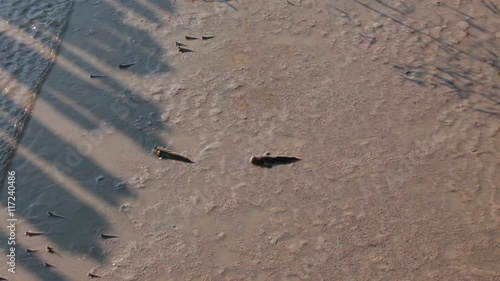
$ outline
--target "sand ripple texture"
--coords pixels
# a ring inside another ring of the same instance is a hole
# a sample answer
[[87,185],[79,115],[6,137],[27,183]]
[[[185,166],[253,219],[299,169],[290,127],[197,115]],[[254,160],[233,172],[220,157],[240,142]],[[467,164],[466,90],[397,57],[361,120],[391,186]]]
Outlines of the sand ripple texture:
[[[254,0],[176,1],[172,14],[164,15],[159,8],[160,0],[148,9],[161,12],[155,17],[140,15],[145,5],[155,0],[75,1],[75,11],[89,11],[72,14],[58,60],[45,83],[31,122],[12,164],[24,174],[32,174],[30,180],[19,177],[17,184],[27,191],[17,203],[26,221],[17,231],[38,229],[53,233],[42,238],[19,237],[19,246],[42,249],[50,244],[60,249],[64,259],[51,254],[29,259],[19,273],[49,277],[42,280],[82,280],[90,270],[104,277],[99,280],[293,280],[500,280],[500,115],[499,74],[500,6],[493,1],[349,0],[327,1],[306,0],[274,1]],[[107,119],[114,99],[137,102],[143,109],[131,113],[124,123],[111,118],[115,133],[106,134],[74,169],[67,169],[60,181],[55,172],[37,167],[40,160],[21,156],[24,146],[45,162],[66,158],[65,146],[77,148],[87,127],[75,122],[64,122],[64,111],[80,108],[60,105],[49,85],[56,85],[68,100],[84,103],[88,116]],[[295,164],[266,169],[249,164],[250,155],[265,153],[294,156],[303,159]],[[67,72],[64,57],[108,75],[106,79],[61,79],[55,74]],[[151,146],[162,144],[194,160],[194,164],[158,159],[150,152]],[[117,70],[116,65],[137,54],[138,63],[126,71]],[[60,223],[45,216],[49,209],[72,218]],[[189,45],[193,53],[178,53],[175,40]],[[185,36],[215,35],[214,40],[184,40]],[[118,239],[101,240],[98,232],[120,235]],[[58,108],[60,115],[49,116],[42,108]],[[82,46],[84,57],[72,54],[73,46]],[[81,38],[102,43],[94,46],[81,44]],[[82,36],[89,25],[96,31],[88,37]],[[57,267],[47,270],[42,263],[47,261]],[[168,65],[168,71],[157,71],[157,66]],[[113,63],[115,71],[101,61]],[[49,149],[59,143],[59,149]]]
[[[226,5],[180,2],[178,9],[192,30],[208,26],[223,38],[207,43],[188,56],[172,56],[171,63],[178,73],[163,80],[145,85],[152,98],[165,104],[162,116],[171,126],[195,139],[191,154],[199,153],[190,169],[174,166],[145,164],[147,168],[139,175],[149,179],[140,211],[130,213],[130,217],[149,240],[137,239],[121,248],[118,260],[126,262],[110,271],[113,276],[127,276],[128,269],[161,268],[173,280],[400,280],[496,280],[500,275],[500,268],[495,260],[498,256],[500,127],[498,117],[500,113],[498,41],[499,12],[490,0],[477,5],[461,1],[304,1],[299,6],[233,1],[237,11]],[[261,171],[245,165],[249,154],[265,150],[296,155],[304,160],[293,166]],[[143,251],[132,263],[126,260],[137,247]],[[152,267],[150,256],[162,257]],[[225,26],[223,31],[213,26]]]
[[0,60],[1,64],[0,87],[1,92],[0,99],[0,172],[4,170],[8,164],[9,159],[21,133],[25,122],[31,111],[35,97],[55,58],[60,41],[60,36],[64,29],[71,7],[71,2],[67,0],[49,0],[45,1],[31,0],[18,1],[14,0],[1,0],[0,5]]

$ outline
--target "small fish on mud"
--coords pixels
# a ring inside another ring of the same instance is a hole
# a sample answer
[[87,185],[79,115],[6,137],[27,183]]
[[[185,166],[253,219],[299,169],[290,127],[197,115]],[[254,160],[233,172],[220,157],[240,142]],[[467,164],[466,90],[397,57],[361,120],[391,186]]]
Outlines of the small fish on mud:
[[183,53],[190,52],[194,52],[193,50],[181,47],[178,47],[179,52]]
[[286,1],[286,2],[291,5],[294,6],[302,6],[299,4],[294,3],[289,0]]
[[187,45],[180,42],[175,42],[175,45],[178,47],[187,47]]
[[89,273],[88,272],[88,276],[91,278],[101,278],[101,276],[95,274]]
[[185,39],[190,40],[196,40],[200,38],[189,36],[185,36]]
[[123,64],[119,64],[119,69],[126,69],[136,64],[134,63],[125,63]]
[[60,218],[64,218],[66,217],[62,216],[50,211],[49,211],[46,213],[50,216],[48,217]]
[[54,267],[56,266],[53,265],[48,263],[44,263],[44,266],[49,268]]
[[104,239],[108,239],[117,238],[119,237],[115,235],[105,234],[100,234],[100,237]]
[[47,245],[46,250],[48,253],[59,255],[57,256],[62,257],[60,253],[56,251],[55,251],[53,247],[48,246]]
[[0,276],[0,281],[8,281],[8,279],[1,277]]
[[204,40],[207,40],[215,38],[215,36],[202,36],[203,41]]
[[262,156],[255,156],[255,155],[251,157],[250,162],[254,165],[262,167],[271,168],[278,165],[285,165],[294,163],[300,161],[300,159],[295,157],[281,156],[272,156],[268,153]]
[[27,231],[26,230],[25,235],[29,237],[33,236],[37,236],[44,235],[44,233],[42,232],[35,232]]
[[183,156],[165,148],[164,147],[154,146],[153,150],[153,153],[161,159],[165,158],[168,159],[175,160],[187,163],[194,163],[194,162],[187,158]]
[[107,77],[104,75],[96,75],[92,74],[88,76],[91,78],[98,78]]
[[34,253],[38,251],[39,250],[34,250],[27,248],[25,251],[25,252],[30,253]]

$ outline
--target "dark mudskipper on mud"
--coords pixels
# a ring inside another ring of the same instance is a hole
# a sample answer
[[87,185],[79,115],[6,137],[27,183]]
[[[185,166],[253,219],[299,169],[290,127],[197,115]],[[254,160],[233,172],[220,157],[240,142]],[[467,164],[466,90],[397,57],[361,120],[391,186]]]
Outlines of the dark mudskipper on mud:
[[255,155],[251,157],[250,162],[254,165],[267,168],[271,168],[275,166],[281,165],[285,165],[294,163],[300,161],[300,159],[295,157],[283,156],[270,156],[268,152],[267,154],[266,154],[262,156],[255,156]]

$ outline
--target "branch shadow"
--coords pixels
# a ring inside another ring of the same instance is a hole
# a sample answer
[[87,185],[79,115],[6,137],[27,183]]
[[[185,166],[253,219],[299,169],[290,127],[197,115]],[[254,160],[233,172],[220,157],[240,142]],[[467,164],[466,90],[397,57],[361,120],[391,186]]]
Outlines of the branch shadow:
[[203,0],[204,2],[211,3],[216,2],[221,3],[226,5],[235,11],[238,11],[237,7],[230,3],[231,0]]
[[[353,1],[366,9],[390,20],[410,30],[417,38],[417,43],[421,48],[419,53],[415,54],[418,58],[411,63],[402,63],[395,61],[387,63],[400,72],[403,79],[421,86],[432,87],[442,87],[450,92],[454,92],[459,98],[468,98],[472,96],[480,97],[489,104],[485,107],[481,108],[476,107],[475,110],[492,114],[494,116],[500,116],[500,85],[494,81],[496,75],[500,76],[500,47],[496,42],[495,33],[482,25],[481,20],[498,18],[499,14],[496,6],[489,1],[481,1],[483,8],[492,12],[487,16],[481,17],[474,17],[454,7],[442,3],[431,10],[438,15],[444,25],[443,17],[440,13],[450,12],[461,21],[468,24],[460,30],[464,39],[471,38],[465,45],[459,40],[446,42],[438,36],[429,33],[424,30],[420,30],[406,23],[405,18],[406,14],[402,13],[396,18],[382,8],[395,10],[380,0],[373,1],[381,4],[381,8],[356,0]],[[427,58],[429,50],[434,46],[438,46],[440,53],[439,57],[431,62]],[[490,73],[490,79],[484,78]],[[431,28],[427,25],[425,29]],[[438,25],[434,27],[442,27]]]
[[394,6],[392,6],[388,4],[382,0],[374,0],[374,1],[391,10],[392,11],[404,16],[407,15],[411,14],[415,12],[415,7],[413,6],[409,6],[405,3],[403,2],[399,2],[402,7],[403,8],[398,8]]

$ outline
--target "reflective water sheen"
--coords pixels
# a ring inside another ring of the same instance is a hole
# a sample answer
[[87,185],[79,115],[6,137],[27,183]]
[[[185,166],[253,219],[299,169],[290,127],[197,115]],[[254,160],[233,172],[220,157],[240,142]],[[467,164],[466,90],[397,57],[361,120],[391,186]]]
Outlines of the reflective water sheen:
[[33,0],[1,0],[0,5],[0,92],[0,170],[2,175],[27,119],[29,115],[38,91],[55,59],[57,49],[60,43],[60,37],[65,27],[71,8],[71,0],[47,0],[43,1]]

